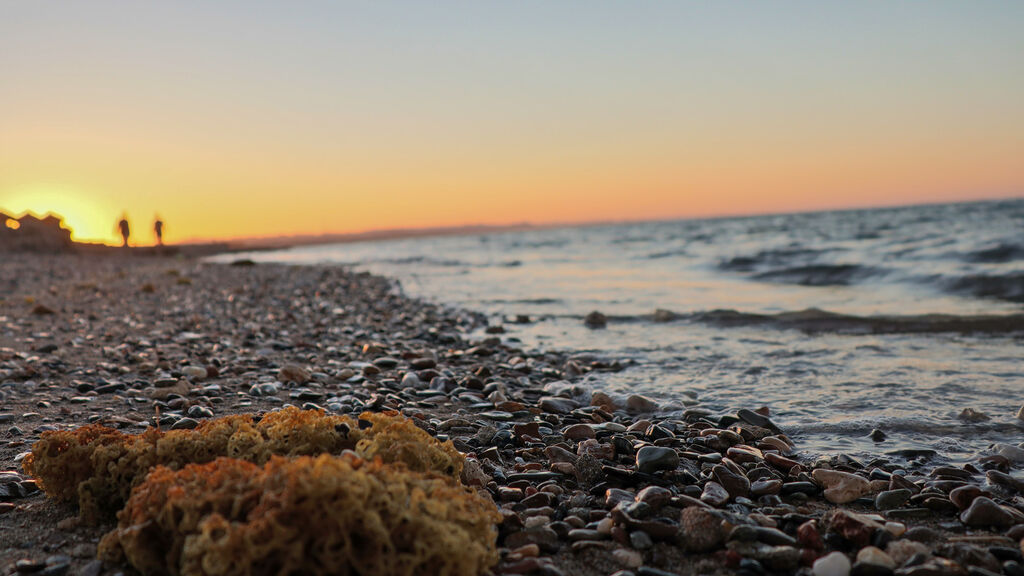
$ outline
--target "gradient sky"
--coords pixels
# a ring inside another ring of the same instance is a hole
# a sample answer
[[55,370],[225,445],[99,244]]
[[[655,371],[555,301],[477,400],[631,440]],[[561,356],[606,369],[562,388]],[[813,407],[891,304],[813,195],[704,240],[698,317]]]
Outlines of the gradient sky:
[[0,0],[0,209],[62,212],[78,238],[113,241],[115,219],[126,210],[142,244],[153,241],[148,229],[155,213],[164,217],[169,241],[482,223],[569,222],[697,216],[1022,196],[1024,187],[1024,2],[504,2],[142,2]]

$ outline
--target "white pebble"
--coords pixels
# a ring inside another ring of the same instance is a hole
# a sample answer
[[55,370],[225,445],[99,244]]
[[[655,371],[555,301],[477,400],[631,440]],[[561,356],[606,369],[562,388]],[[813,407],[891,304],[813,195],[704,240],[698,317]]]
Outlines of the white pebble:
[[833,552],[815,561],[813,565],[813,572],[814,576],[848,576],[851,570],[851,564],[848,558],[842,552]]
[[889,532],[896,538],[900,537],[906,532],[907,528],[905,524],[898,522],[890,522],[885,523],[884,528]]

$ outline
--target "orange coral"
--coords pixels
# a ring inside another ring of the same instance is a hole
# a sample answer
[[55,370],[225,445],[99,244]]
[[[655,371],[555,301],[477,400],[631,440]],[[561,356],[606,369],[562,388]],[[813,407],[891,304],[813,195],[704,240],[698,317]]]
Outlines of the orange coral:
[[457,478],[463,462],[462,456],[448,443],[442,444],[398,414],[363,414],[373,425],[364,431],[350,418],[290,407],[267,415],[257,422],[247,415],[228,416],[203,422],[196,429],[164,432],[152,428],[139,435],[129,435],[97,425],[89,425],[73,431],[45,431],[24,462],[25,469],[37,479],[50,497],[69,501],[77,498],[83,520],[92,521],[103,515],[112,515],[154,466],[160,465],[176,470],[188,464],[209,462],[223,456],[264,464],[274,455],[290,456],[338,454],[347,449],[356,449],[370,457],[379,456],[386,462],[401,462],[413,470],[438,472]]
[[[438,472],[456,478],[460,477],[466,459],[454,447],[451,442],[439,443],[423,430],[417,427],[412,420],[398,416],[394,413],[377,414],[366,412],[360,415],[360,419],[371,422],[372,427],[363,431],[364,437],[357,442],[356,452],[368,460],[378,456],[385,462],[401,462],[411,470],[424,472],[431,471]],[[424,449],[424,445],[433,445],[435,449]]]
[[225,457],[205,465],[190,465],[177,472],[163,466],[155,468],[143,483],[136,487],[119,517],[119,525],[100,543],[100,555],[108,561],[127,560],[145,575],[247,576],[300,574],[323,575],[411,575],[416,574],[477,575],[496,563],[496,524],[502,519],[492,502],[446,477],[421,473],[344,453],[340,458],[327,455],[289,459],[274,457],[263,467]]

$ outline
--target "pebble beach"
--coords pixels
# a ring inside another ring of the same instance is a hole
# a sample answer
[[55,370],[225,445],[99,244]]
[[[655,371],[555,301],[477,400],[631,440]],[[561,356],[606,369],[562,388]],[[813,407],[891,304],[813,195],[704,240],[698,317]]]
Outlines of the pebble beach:
[[4,254],[0,262],[0,569],[5,574],[136,574],[130,566],[106,565],[96,558],[97,542],[109,526],[83,524],[72,507],[48,500],[20,464],[42,433],[97,423],[131,434],[149,428],[190,429],[211,418],[234,414],[265,414],[289,406],[355,417],[364,412],[396,411],[467,456],[461,481],[492,500],[501,513],[495,574],[658,576],[667,574],[962,575],[1024,575],[1024,448],[1012,444],[963,464],[930,466],[838,455],[814,458],[802,452],[799,439],[777,425],[770,410],[756,404],[725,414],[698,407],[668,414],[655,398],[593,389],[580,383],[590,373],[630,370],[620,359],[566,350],[527,352],[501,337],[515,326],[489,325],[487,316],[406,297],[390,279],[335,266],[290,266],[241,260],[217,265],[190,258],[143,257],[113,251],[109,254],[71,255]]

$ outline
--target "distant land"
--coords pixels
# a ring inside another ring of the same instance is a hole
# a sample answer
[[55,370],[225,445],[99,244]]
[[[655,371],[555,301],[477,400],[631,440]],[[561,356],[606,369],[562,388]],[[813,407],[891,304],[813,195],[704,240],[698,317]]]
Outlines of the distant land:
[[[301,246],[386,240],[421,237],[470,235],[519,231],[557,227],[559,225],[539,225],[527,223],[519,223],[507,225],[475,225],[421,228],[402,228],[373,230],[351,233],[334,233],[311,235],[290,235],[236,239],[223,241],[232,251],[280,249]],[[192,242],[186,241],[179,245],[186,246],[210,244],[202,241]]]
[[[549,227],[520,223],[508,225],[480,225],[374,230],[352,233],[342,233],[307,235],[293,235],[247,238],[218,241],[188,241],[162,246],[148,245],[132,246],[127,249],[132,255],[193,256],[202,256],[226,252],[276,250],[300,246],[358,242],[421,237],[469,235],[518,231]],[[71,229],[67,228],[61,215],[49,211],[43,216],[28,212],[17,217],[0,210],[0,252],[37,252],[41,253],[72,252],[95,254],[111,253],[124,254],[125,248],[96,242],[71,241]]]

